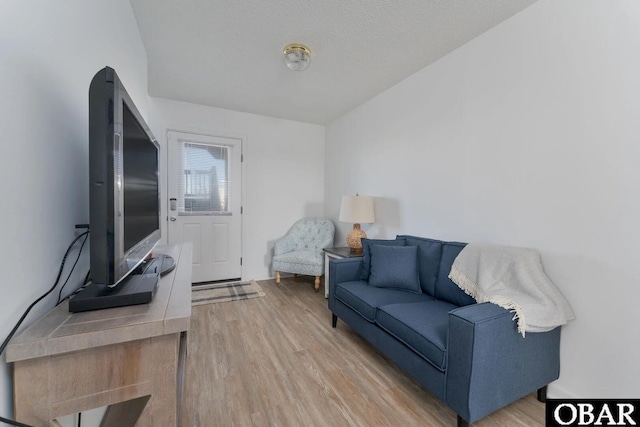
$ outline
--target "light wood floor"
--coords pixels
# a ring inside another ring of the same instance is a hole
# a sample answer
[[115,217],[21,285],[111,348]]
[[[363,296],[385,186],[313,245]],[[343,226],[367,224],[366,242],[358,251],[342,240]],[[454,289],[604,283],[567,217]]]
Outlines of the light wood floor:
[[[185,394],[183,404],[183,427],[246,426],[456,426],[456,415],[401,371],[340,320],[336,329],[331,328],[331,316],[322,289],[317,294],[313,290],[313,277],[283,278],[280,288],[273,280],[259,282],[267,296],[248,300],[213,304],[193,307],[191,329],[189,337]],[[544,407],[533,394],[477,422],[473,426],[544,426]]]

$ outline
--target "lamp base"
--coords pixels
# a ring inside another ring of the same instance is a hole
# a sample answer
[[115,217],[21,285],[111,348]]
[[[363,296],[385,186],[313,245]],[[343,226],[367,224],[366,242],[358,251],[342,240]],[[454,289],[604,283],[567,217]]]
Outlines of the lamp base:
[[352,230],[347,234],[346,239],[347,244],[353,253],[362,253],[363,251],[361,240],[362,238],[366,238],[367,236],[365,232],[360,229],[360,224],[354,224]]

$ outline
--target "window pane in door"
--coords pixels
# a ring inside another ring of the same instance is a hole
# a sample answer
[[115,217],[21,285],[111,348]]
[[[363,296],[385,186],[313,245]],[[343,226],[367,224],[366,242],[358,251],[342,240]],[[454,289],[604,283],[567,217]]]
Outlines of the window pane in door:
[[185,172],[180,175],[180,185],[181,193],[178,202],[178,214],[221,215],[230,214],[230,203],[229,160],[232,147],[220,145],[212,145],[189,142],[181,142],[182,170]]

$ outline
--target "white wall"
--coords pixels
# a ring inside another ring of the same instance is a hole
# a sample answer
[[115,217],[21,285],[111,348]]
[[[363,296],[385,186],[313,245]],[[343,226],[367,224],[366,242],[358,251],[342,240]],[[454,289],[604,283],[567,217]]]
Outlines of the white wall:
[[[246,232],[244,252],[244,278],[260,280],[272,277],[271,264],[273,242],[286,233],[290,226],[298,219],[305,216],[324,216],[324,127],[310,124],[273,118],[158,98],[150,98],[150,127],[163,147],[163,165],[166,165],[167,139],[167,129],[207,134],[239,137],[244,139],[244,185],[245,199],[243,225]],[[165,179],[162,192],[162,200],[167,200]],[[163,223],[163,236],[167,236],[165,223]],[[166,212],[166,204],[162,207]]]
[[[326,214],[336,220],[342,194],[358,193],[376,196],[377,224],[362,228],[372,237],[392,238],[400,232],[443,239],[533,247],[540,251],[548,274],[569,300],[578,318],[563,329],[560,379],[549,388],[551,397],[637,397],[640,393],[640,343],[637,330],[637,302],[640,298],[640,280],[637,274],[640,206],[640,3],[633,0],[605,2],[594,0],[542,0],[327,126],[325,181]],[[341,223],[338,241],[343,239],[349,225]]]
[[[114,66],[143,115],[147,113],[147,58],[129,0],[67,0],[63,2],[44,0],[3,0],[0,9],[0,125],[1,132],[0,179],[2,239],[0,266],[3,275],[0,284],[0,340],[4,339],[30,303],[50,288],[53,283],[66,247],[77,234],[73,225],[88,222],[88,88],[93,75],[106,65]],[[2,358],[0,364],[0,415],[5,416],[12,414],[12,400],[10,370]],[[57,292],[39,304],[27,319],[28,325],[54,305],[57,298]],[[77,287],[87,271],[88,262],[85,256],[78,265],[78,273],[70,279],[69,289]],[[75,258],[73,252],[69,258],[71,264]]]

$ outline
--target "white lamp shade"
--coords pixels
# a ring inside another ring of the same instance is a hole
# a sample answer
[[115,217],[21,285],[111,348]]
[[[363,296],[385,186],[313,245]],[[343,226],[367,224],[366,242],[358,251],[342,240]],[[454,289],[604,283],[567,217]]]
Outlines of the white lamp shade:
[[339,221],[359,224],[368,223],[375,223],[374,206],[374,201],[373,197],[367,196],[357,196],[343,196],[340,210]]

